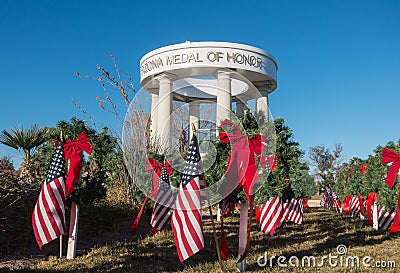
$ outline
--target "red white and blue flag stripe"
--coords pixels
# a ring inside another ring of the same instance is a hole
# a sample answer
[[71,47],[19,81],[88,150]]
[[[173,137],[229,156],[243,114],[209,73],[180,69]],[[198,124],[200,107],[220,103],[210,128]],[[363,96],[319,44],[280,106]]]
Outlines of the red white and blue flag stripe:
[[354,196],[352,196],[350,202],[350,215],[353,217],[357,217],[360,213],[360,202],[358,197]]
[[293,198],[288,202],[283,203],[281,197],[277,196],[275,198],[266,201],[263,208],[261,212],[260,221],[261,230],[269,236],[272,236],[276,229],[282,226],[285,221],[291,221],[297,224],[302,224],[303,217],[304,203],[303,198],[297,199]]
[[182,262],[199,251],[204,248],[204,240],[202,227],[201,204],[202,197],[200,192],[201,188],[200,175],[201,175],[200,158],[198,148],[197,137],[193,135],[189,148],[184,171],[182,176],[182,180],[175,204],[171,220],[171,224],[174,234],[178,256],[181,262]]
[[303,198],[298,198],[300,199],[293,198],[289,203],[286,210],[288,211],[287,216],[287,220],[297,224],[302,224],[303,218]]
[[261,230],[269,236],[272,236],[276,229],[278,228],[282,221],[285,210],[284,211],[283,203],[281,199],[281,197],[277,196],[271,200],[267,200],[263,208],[261,213],[260,220]]
[[36,240],[40,248],[45,244],[46,244],[66,233],[65,222],[65,160],[63,144],[59,143],[55,154],[53,157],[47,176],[43,185],[34,209],[32,215],[32,226]]
[[321,207],[324,207],[330,209],[334,207],[334,204],[335,200],[333,195],[327,194],[321,199],[321,204],[320,202]]
[[386,230],[390,227],[393,222],[394,217],[396,213],[395,208],[390,209],[392,210],[386,211],[385,211],[383,207],[378,207],[378,224],[379,228]]
[[151,222],[150,223],[153,228],[151,233],[154,233],[163,229],[170,219],[172,214],[172,210],[174,203],[174,199],[169,181],[168,174],[167,174],[165,165],[162,166],[162,168],[158,188],[156,196],[154,202],[154,206],[152,214]]

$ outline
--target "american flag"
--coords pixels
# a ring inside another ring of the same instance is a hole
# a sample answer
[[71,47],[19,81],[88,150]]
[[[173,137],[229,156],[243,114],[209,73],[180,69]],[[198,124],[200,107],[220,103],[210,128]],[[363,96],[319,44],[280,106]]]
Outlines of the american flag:
[[201,199],[201,204],[205,204],[207,201],[208,192],[207,192],[205,180],[204,181],[204,176],[202,175],[199,176],[200,192]]
[[267,173],[273,172],[275,170],[276,166],[276,156],[274,155],[270,155],[266,156],[260,156],[258,157],[258,161],[261,167],[265,169]]
[[321,199],[320,204],[321,207],[325,207],[326,197],[327,196],[323,196]]
[[389,211],[384,211],[384,208],[382,207],[378,207],[378,224],[379,228],[386,230],[388,229],[393,222],[394,217],[396,213],[395,209],[393,208]]
[[205,247],[202,227],[200,181],[201,168],[200,167],[200,158],[198,148],[197,136],[193,135],[189,148],[181,183],[171,220],[172,229],[174,233],[177,250],[180,261],[182,262]]
[[65,234],[66,229],[65,228],[65,159],[63,145],[60,142],[53,157],[47,176],[43,185],[34,209],[32,215],[32,226],[36,240],[40,248],[45,244],[59,237],[60,235]]
[[277,196],[271,200],[266,201],[266,202],[261,213],[260,219],[261,229],[261,230],[269,236],[272,236],[273,234],[280,224],[284,213],[283,203],[280,197],[278,196]]
[[335,202],[336,200],[337,202],[337,195],[333,190],[332,192],[332,196]]
[[328,195],[326,198],[325,207],[329,209],[333,208],[334,206],[334,197],[332,195]]
[[340,206],[338,201],[338,197],[336,193],[333,191],[332,190],[332,194],[333,202],[334,204],[332,205],[336,208],[339,208]]
[[298,224],[302,224],[303,216],[303,200],[301,197],[300,199],[292,198],[290,202],[287,207],[288,212],[287,216],[287,220],[291,221],[294,223]]
[[331,209],[334,205],[334,197],[332,195],[328,194],[326,194],[321,200],[321,204],[320,202],[321,207],[326,207],[324,208]]
[[289,202],[285,202],[284,204],[283,202],[282,209],[283,211],[281,220],[278,226],[278,228],[283,226],[286,221],[288,217],[289,212],[288,208]]
[[154,206],[150,225],[153,226],[152,233],[162,230],[167,223],[170,219],[174,202],[174,198],[171,189],[168,176],[165,165],[162,166],[157,193],[154,202]]
[[359,198],[354,196],[352,196],[350,203],[350,215],[353,217],[357,217],[360,213],[360,205]]

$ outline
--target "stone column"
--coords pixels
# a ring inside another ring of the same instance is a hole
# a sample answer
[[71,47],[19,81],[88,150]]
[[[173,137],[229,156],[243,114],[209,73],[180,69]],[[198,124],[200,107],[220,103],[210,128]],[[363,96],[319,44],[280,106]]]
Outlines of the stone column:
[[[200,111],[200,102],[198,101],[194,101],[189,103],[189,118],[190,126],[193,124],[195,125],[196,130],[199,129]],[[189,130],[190,132],[190,140],[194,132],[193,131],[191,126]]]
[[[222,71],[218,71],[217,76],[217,103],[216,122],[217,128],[224,119],[229,119],[229,115],[232,108],[231,87],[231,76],[229,72]],[[217,214],[217,221],[220,221],[221,215],[221,210],[219,206]],[[218,136],[218,130],[216,130],[217,138]]]
[[217,94],[217,106],[216,121],[216,125],[219,126],[224,119],[228,119],[229,118],[229,114],[231,110],[231,76],[229,72],[219,71],[217,74],[217,83],[218,87]]
[[259,91],[261,94],[261,96],[256,99],[256,111],[258,112],[262,111],[265,114],[266,120],[267,121],[269,117],[269,113],[268,96],[268,86],[256,86]]
[[151,103],[151,128],[150,126],[151,132],[151,136],[153,139],[156,138],[157,134],[158,113],[158,109],[159,95],[157,94],[151,94],[152,98]]
[[171,121],[170,117],[172,109],[172,97],[173,99],[172,88],[173,82],[169,74],[162,74],[157,77],[159,84],[158,112],[157,127],[157,134],[160,138],[160,143],[164,149],[168,149],[171,144]]

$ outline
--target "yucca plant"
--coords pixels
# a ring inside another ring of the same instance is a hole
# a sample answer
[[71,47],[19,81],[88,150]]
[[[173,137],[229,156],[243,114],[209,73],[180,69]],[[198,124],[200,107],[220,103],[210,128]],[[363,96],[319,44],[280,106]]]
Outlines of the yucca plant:
[[20,127],[16,126],[9,131],[3,130],[0,135],[0,143],[13,148],[17,150],[23,151],[24,155],[24,160],[21,166],[21,179],[30,181],[35,178],[36,175],[32,175],[38,171],[33,169],[35,164],[32,164],[31,160],[34,149],[38,147],[44,143],[47,139],[47,134],[48,128],[39,128],[35,123],[31,128],[25,129],[21,125]]
[[0,142],[5,145],[13,148],[17,150],[22,150],[25,156],[24,161],[29,161],[32,156],[32,150],[45,142],[47,138],[47,127],[42,128],[38,128],[35,123],[32,127],[25,130],[23,126],[18,127],[14,127],[9,131],[3,130],[0,135]]

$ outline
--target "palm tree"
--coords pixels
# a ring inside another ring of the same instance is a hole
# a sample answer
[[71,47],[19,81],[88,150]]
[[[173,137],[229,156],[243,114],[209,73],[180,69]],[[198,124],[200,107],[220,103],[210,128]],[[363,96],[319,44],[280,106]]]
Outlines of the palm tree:
[[13,148],[17,150],[22,150],[25,155],[24,161],[21,165],[20,170],[20,177],[21,181],[35,182],[39,175],[39,170],[37,164],[32,159],[32,150],[38,147],[42,144],[47,140],[47,136],[48,128],[44,127],[39,129],[36,124],[26,130],[22,127],[16,127],[12,128],[10,132],[3,130],[0,135],[0,143]]
[[10,132],[3,130],[0,135],[0,143],[13,148],[17,150],[22,150],[25,155],[24,161],[28,162],[32,156],[32,149],[37,147],[44,143],[47,139],[47,128],[45,127],[39,129],[35,123],[32,127],[26,130],[22,127],[16,127],[12,128]]

